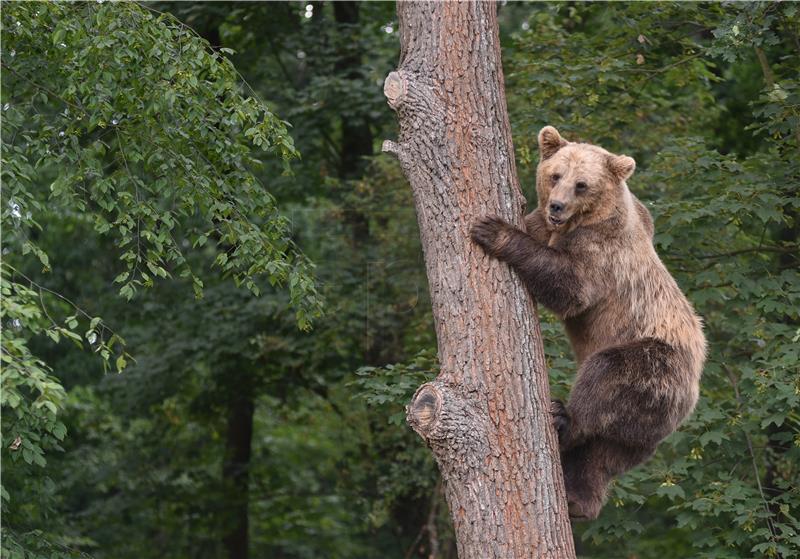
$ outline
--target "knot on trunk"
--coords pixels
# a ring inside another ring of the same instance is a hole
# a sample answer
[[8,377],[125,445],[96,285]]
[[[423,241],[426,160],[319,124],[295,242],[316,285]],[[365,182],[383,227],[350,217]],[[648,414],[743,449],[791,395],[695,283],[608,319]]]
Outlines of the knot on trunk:
[[441,406],[442,400],[440,392],[433,383],[427,383],[420,386],[413,397],[411,403],[406,407],[407,415],[407,420],[410,426],[421,436],[425,439],[437,421],[441,411]]
[[[433,185],[448,175],[448,169],[443,167],[446,161],[458,162],[456,146],[445,139],[448,127],[457,120],[452,108],[448,111],[444,100],[441,85],[436,83],[431,77],[404,70],[396,70],[387,75],[384,85],[384,93],[391,108],[397,112],[400,126],[397,141],[385,140],[382,147],[383,152],[393,155],[399,160],[406,175],[420,175],[426,177],[420,184]],[[435,157],[420,157],[419,154],[439,154]],[[416,181],[411,180],[412,188],[416,188]]]
[[397,70],[388,74],[384,83],[384,93],[391,108],[399,113],[400,118],[401,133],[404,129],[404,121],[409,121],[410,127],[407,131],[415,130],[420,131],[426,136],[430,137],[431,132],[444,130],[445,120],[450,116],[450,120],[455,120],[455,115],[449,115],[445,107],[439,85],[431,78],[420,76],[412,72]]
[[404,72],[398,71],[393,71],[388,74],[384,83],[384,93],[387,99],[388,104],[392,109],[397,110],[404,101],[408,90],[408,81]]
[[406,409],[408,423],[427,443],[432,450],[446,479],[449,474],[460,475],[471,469],[480,468],[489,448],[485,421],[486,413],[479,410],[474,401],[466,397],[454,386],[438,380],[420,386]]

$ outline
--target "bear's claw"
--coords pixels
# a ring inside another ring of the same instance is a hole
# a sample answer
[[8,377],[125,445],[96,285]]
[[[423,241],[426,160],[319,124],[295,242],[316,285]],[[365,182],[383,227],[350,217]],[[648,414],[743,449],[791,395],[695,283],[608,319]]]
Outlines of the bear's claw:
[[551,400],[551,412],[553,425],[557,432],[559,437],[559,440],[563,442],[570,423],[569,415],[563,402],[559,400]]

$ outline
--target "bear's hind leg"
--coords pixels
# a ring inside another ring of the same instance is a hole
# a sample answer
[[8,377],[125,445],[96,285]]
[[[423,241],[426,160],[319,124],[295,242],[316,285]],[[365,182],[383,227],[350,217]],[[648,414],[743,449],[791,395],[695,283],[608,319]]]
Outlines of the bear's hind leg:
[[592,519],[599,514],[608,484],[612,479],[648,459],[660,441],[675,429],[690,407],[692,402],[680,390],[680,368],[684,366],[678,353],[669,345],[655,339],[643,339],[605,349],[590,356],[581,366],[567,405],[552,404],[551,411],[558,433],[571,516]]
[[597,518],[605,501],[608,484],[618,475],[644,460],[650,454],[649,450],[627,448],[617,443],[600,439],[594,439],[562,452],[561,459],[570,517],[577,520],[591,520]]
[[572,519],[588,520],[596,517],[602,505],[603,496],[597,489],[597,483],[593,481],[594,474],[591,461],[592,449],[589,443],[561,451],[561,461],[567,498],[569,515]]
[[632,448],[652,451],[662,439],[672,432],[691,407],[691,399],[681,388],[682,369],[686,367],[679,353],[669,345],[656,339],[642,339],[602,350],[592,355],[582,364],[566,407],[569,417],[568,440],[574,443],[599,438]]

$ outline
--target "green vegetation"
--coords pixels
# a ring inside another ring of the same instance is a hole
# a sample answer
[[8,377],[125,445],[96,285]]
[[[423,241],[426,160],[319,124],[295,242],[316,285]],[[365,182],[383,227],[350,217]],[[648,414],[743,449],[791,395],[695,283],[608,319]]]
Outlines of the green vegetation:
[[[657,250],[705,320],[710,352],[697,411],[681,430],[665,441],[654,460],[619,480],[602,518],[581,530],[584,541],[601,545],[584,547],[591,557],[791,557],[800,552],[798,466],[800,451],[800,345],[800,278],[798,268],[800,119],[797,34],[799,17],[796,6],[768,4],[705,5],[615,4],[611,6],[589,6],[567,13],[544,10],[529,19],[531,30],[519,36],[511,62],[510,95],[516,107],[517,145],[524,154],[535,149],[528,140],[539,126],[549,122],[637,158],[639,169],[629,184],[655,215]],[[571,369],[561,335],[544,341],[553,361],[553,375],[567,385]]]
[[[392,3],[46,3],[4,3],[2,17],[2,461],[2,557],[241,557],[242,541],[252,557],[326,558],[456,556],[434,462],[423,444],[404,424],[403,407],[419,384],[436,373],[435,340],[411,194],[394,160],[377,154],[381,139],[394,137],[394,119],[381,94],[382,79],[396,64],[399,46]],[[507,4],[500,11],[507,93],[521,178],[532,205],[537,132],[543,124],[637,158],[638,169],[629,184],[656,217],[656,249],[705,320],[710,352],[697,411],[650,462],[618,480],[600,520],[574,527],[580,556],[595,558],[788,558],[800,554],[800,195],[800,11],[794,3]],[[552,316],[542,313],[554,395],[565,396],[574,368],[564,335]]]

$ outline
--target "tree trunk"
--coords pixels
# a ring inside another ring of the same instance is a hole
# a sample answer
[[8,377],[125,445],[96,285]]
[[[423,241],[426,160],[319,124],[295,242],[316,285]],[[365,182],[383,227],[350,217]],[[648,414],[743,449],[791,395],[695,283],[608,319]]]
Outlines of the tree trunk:
[[[366,157],[373,154],[373,138],[365,108],[364,114],[341,119],[341,132],[342,138],[340,152],[339,177],[343,179],[353,179],[361,176],[366,165]],[[356,40],[355,44],[348,44],[340,55],[335,65],[336,71],[348,80],[359,80],[362,61],[362,54],[360,45]],[[359,24],[359,15],[360,7],[358,2],[341,0],[333,3],[335,21],[339,24],[338,32],[348,31]],[[367,238],[367,230],[363,238]]]
[[[222,470],[223,481],[231,491],[227,497],[229,505],[229,529],[222,539],[229,559],[247,559],[249,546],[249,474],[255,403],[253,397],[253,388],[247,379],[230,388],[234,393],[228,398],[226,446]],[[237,375],[231,375],[235,379]]]
[[480,215],[493,214],[521,227],[525,201],[519,189],[505,100],[495,3],[479,2],[398,2],[401,53],[399,69],[387,77],[384,89],[390,106],[397,112],[400,130],[398,142],[385,141],[383,150],[397,156],[413,190],[431,292],[441,370],[438,379],[419,388],[408,408],[408,422],[428,443],[440,467],[455,528],[460,559],[571,558],[575,556],[560,466],[557,437],[551,423],[548,381],[535,306],[521,283],[508,266],[488,257],[469,240],[470,223]]

